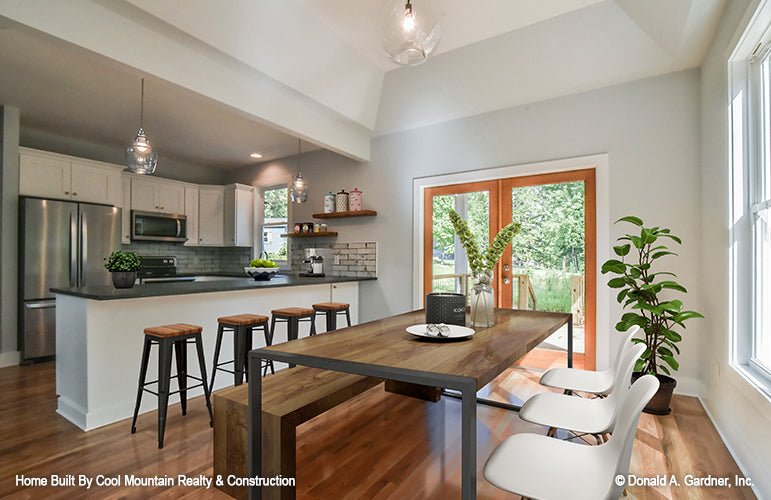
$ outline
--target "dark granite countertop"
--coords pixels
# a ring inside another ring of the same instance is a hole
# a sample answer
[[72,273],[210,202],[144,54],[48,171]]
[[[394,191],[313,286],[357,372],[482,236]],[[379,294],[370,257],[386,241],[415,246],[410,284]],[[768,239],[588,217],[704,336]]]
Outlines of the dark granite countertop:
[[[130,289],[116,289],[111,286],[74,287],[52,288],[51,291],[57,294],[62,294],[96,300],[112,300],[202,293],[234,291],[280,287],[326,284],[375,280],[378,278],[366,277],[300,277],[296,275],[288,275],[280,274],[270,280],[266,281],[256,281],[248,276],[232,275],[241,279],[230,279],[195,282],[172,282],[139,284]],[[217,274],[226,278],[229,274]]]

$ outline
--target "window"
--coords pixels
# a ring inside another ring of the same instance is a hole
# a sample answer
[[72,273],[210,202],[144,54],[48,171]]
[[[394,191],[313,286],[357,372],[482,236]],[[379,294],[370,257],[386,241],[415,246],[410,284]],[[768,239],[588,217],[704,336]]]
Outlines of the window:
[[742,41],[737,47],[730,60],[731,124],[730,136],[731,154],[730,250],[731,341],[730,362],[750,383],[771,398],[771,290],[771,33],[768,29],[771,10],[749,25]]
[[755,281],[753,288],[753,332],[749,363],[767,377],[771,377],[771,299],[771,233],[769,224],[771,223],[771,189],[769,185],[771,173],[771,52],[768,42],[760,55],[751,65],[752,75],[751,88],[755,89],[757,106],[753,120],[756,129],[757,145],[751,157],[754,161],[750,163],[750,173],[751,185],[748,193],[749,197],[753,240],[753,261]]
[[263,189],[263,215],[261,227],[262,237],[262,251],[267,253],[270,259],[280,263],[288,263],[288,242],[286,237],[280,235],[288,233],[288,193],[286,185],[268,187]]

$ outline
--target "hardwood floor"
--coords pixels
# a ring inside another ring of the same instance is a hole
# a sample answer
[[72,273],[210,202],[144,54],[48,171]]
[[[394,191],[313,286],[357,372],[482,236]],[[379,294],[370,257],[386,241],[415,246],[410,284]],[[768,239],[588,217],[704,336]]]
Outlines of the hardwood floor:
[[[56,404],[54,363],[23,367],[0,368],[0,498],[230,498],[215,488],[189,486],[164,486],[126,487],[123,475],[142,477],[212,476],[212,435],[202,398],[188,402],[188,416],[182,417],[178,404],[170,408],[163,450],[157,450],[156,412],[139,416],[136,434],[130,435],[130,419],[85,433],[55,413]],[[380,385],[298,427],[297,472],[297,498],[329,499],[334,498],[460,498],[460,402],[448,397],[434,404],[388,393]],[[675,396],[672,416],[658,417],[643,414],[637,433],[630,472],[640,477],[673,474],[682,485],[657,487],[632,486],[626,499],[672,499],[755,498],[749,488],[689,487],[682,484],[686,476],[742,476],[696,398]],[[545,432],[541,427],[522,422],[515,413],[479,405],[478,412],[478,495],[480,499],[517,498],[487,484],[480,472],[489,453],[504,437],[517,432]],[[542,370],[514,366],[486,389],[488,397],[515,401],[545,389],[536,383]],[[121,477],[121,486],[93,486],[27,487],[15,485],[17,475],[38,478],[70,475]],[[537,350],[523,361],[543,366],[564,364],[563,352]]]

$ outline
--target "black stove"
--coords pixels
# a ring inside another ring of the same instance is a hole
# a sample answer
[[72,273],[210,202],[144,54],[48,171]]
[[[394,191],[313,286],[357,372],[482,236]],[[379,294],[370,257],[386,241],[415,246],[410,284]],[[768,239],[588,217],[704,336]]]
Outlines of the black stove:
[[194,281],[194,277],[190,276],[177,276],[176,258],[168,256],[164,257],[150,257],[140,256],[142,267],[138,274],[141,283],[156,283],[167,282],[190,281]]

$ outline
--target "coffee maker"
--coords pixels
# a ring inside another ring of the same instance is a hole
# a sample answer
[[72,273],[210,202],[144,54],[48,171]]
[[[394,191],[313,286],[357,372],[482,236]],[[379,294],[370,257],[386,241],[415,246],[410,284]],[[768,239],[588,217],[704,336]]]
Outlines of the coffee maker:
[[298,276],[305,277],[325,277],[324,268],[324,259],[322,255],[322,252],[315,248],[305,248],[305,258],[302,262],[308,266],[306,272],[301,272]]

